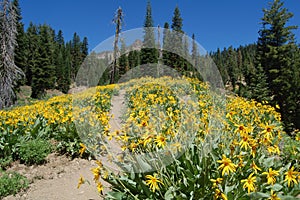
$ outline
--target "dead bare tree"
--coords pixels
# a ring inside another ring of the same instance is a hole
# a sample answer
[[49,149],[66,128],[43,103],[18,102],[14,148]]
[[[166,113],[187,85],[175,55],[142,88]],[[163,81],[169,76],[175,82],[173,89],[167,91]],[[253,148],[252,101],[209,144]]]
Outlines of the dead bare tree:
[[110,84],[113,84],[115,81],[115,79],[118,74],[118,64],[117,57],[119,50],[118,45],[119,39],[119,35],[121,31],[121,29],[123,22],[123,12],[121,7],[119,7],[116,12],[116,14],[113,20],[113,21],[116,25],[116,29],[115,36],[114,45],[113,60],[113,64],[111,72],[110,80]]
[[17,44],[16,40],[17,32],[17,17],[15,8],[13,7],[13,3],[8,0],[2,0],[0,3],[0,24],[1,28],[0,37],[0,109],[10,106],[13,104],[16,98],[14,88],[16,85],[18,80],[24,76],[23,72],[20,68],[15,65],[14,60],[14,51]]

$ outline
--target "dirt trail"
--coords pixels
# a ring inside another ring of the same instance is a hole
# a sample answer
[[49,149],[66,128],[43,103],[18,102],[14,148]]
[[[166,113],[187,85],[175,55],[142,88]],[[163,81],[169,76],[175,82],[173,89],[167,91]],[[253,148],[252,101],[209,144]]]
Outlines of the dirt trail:
[[[64,156],[58,156],[54,154],[50,154],[47,159],[47,163],[40,166],[32,166],[28,167],[19,163],[15,163],[11,169],[9,170],[18,172],[26,176],[31,181],[30,187],[26,192],[22,192],[14,196],[5,197],[3,200],[76,200],[94,200],[103,199],[99,194],[93,181],[93,175],[91,171],[93,167],[97,166],[94,161],[90,161],[78,158],[71,160]],[[120,118],[122,114],[122,108],[124,105],[124,97],[125,91],[121,90],[118,95],[112,98],[112,107],[111,112],[114,116],[114,118],[110,120],[111,132],[119,130],[121,122]],[[90,182],[90,184],[86,183],[82,185],[78,190],[77,185],[80,175]],[[112,140],[110,146],[118,152],[120,147]],[[102,184],[105,186],[104,193],[109,190],[107,182]],[[107,159],[103,156],[102,161],[105,165],[109,165],[106,161]]]
[[[121,129],[122,119],[122,115],[124,108],[124,102],[125,90],[120,90],[118,95],[112,97],[110,115],[113,115],[113,119],[112,117],[109,122],[110,128],[110,132],[112,133],[116,131],[120,131]],[[117,141],[113,139],[111,140],[107,140],[106,143],[107,141],[108,152],[113,156],[113,160],[116,160],[118,154],[122,153],[121,145],[119,145]],[[119,171],[119,169],[116,165],[109,161],[108,160],[109,155],[97,158],[103,163],[103,165],[113,171]]]

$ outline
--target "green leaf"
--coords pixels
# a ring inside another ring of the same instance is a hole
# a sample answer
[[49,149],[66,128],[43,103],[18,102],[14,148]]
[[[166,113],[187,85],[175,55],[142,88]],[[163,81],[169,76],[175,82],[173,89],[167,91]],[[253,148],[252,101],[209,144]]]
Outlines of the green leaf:
[[274,159],[276,158],[273,157],[268,158],[264,159],[263,164],[264,166],[269,168],[270,167],[274,165]]
[[267,187],[267,189],[272,189],[272,190],[277,192],[281,190],[283,187],[283,186],[277,183],[271,186]]
[[251,193],[250,196],[251,200],[252,198],[256,199],[263,198],[268,198],[270,195],[266,193],[258,192],[253,192],[255,193]]
[[116,200],[122,200],[124,195],[124,193],[120,192],[115,192],[111,191],[107,193],[107,198],[113,199]]
[[232,191],[236,188],[236,185],[230,186],[225,185],[224,193],[226,194],[226,195]]
[[300,199],[289,195],[285,196],[283,196],[279,194],[278,197],[282,200],[295,200]]
[[169,200],[174,199],[174,197],[173,193],[175,193],[175,188],[174,187],[170,187],[166,192],[164,196],[164,198],[165,200]]
[[136,156],[136,159],[140,168],[142,169],[139,169],[143,172],[144,171],[151,171],[152,167],[147,163],[148,162],[142,159],[144,157],[140,156]]

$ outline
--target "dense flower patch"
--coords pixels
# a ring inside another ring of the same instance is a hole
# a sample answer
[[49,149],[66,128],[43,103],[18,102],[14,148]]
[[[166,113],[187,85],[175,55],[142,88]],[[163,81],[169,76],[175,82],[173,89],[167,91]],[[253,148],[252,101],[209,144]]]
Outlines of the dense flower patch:
[[[121,144],[123,154],[119,154],[117,159],[110,159],[124,171],[117,173],[105,166],[98,159],[97,166],[92,171],[99,193],[103,192],[103,181],[109,182],[112,190],[104,196],[108,199],[247,199],[251,198],[268,199],[285,199],[296,197],[300,192],[300,169],[299,160],[300,154],[299,133],[295,133],[295,139],[290,138],[283,130],[279,113],[265,102],[258,102],[230,95],[218,94],[218,90],[212,91],[209,85],[194,79],[183,78],[179,79],[165,77],[160,79],[146,78],[130,81],[116,87],[115,85],[96,87],[74,95],[65,95],[38,102],[31,105],[0,111],[0,156],[18,155],[18,143],[29,138],[37,138],[54,139],[61,142],[76,141],[81,149],[77,154],[82,154],[87,150],[98,153],[104,150],[101,141],[105,140],[109,141],[114,140]],[[127,108],[123,117],[124,124],[121,129],[112,134],[109,129],[111,96],[120,89],[126,90],[125,100]],[[130,159],[138,155],[145,155],[145,159],[139,160],[140,166],[135,165]],[[84,177],[80,177],[78,188],[84,181]]]
[[[235,96],[227,96],[223,98],[214,92],[209,92],[209,85],[205,84],[193,79],[178,80],[170,78],[153,79],[147,78],[133,81],[127,84],[133,86],[128,88],[126,97],[128,109],[124,115],[126,120],[122,129],[113,137],[122,143],[125,157],[115,162],[124,172],[116,173],[99,163],[98,170],[94,175],[97,182],[101,182],[100,177],[111,184],[112,191],[106,195],[106,199],[247,199],[251,198],[272,199],[286,199],[300,195],[300,167],[299,163],[300,149],[299,141],[291,139],[283,130],[279,113],[265,102],[260,103],[253,100],[248,100]],[[143,160],[144,170],[150,165],[152,170],[145,170],[139,173],[136,164],[126,161],[126,154],[134,155],[156,152],[169,153],[174,160],[166,165],[159,163],[161,157],[154,157],[150,160]],[[194,95],[197,97],[189,104],[189,98]],[[178,94],[182,94],[188,101],[183,101]]]
[[[87,102],[91,102],[97,110],[97,117],[101,122],[101,126],[104,127],[108,125],[110,104],[110,99],[115,85],[110,85],[110,86],[94,88],[78,94],[72,95],[65,95],[54,97],[46,101],[39,101],[33,104],[20,107],[16,107],[10,110],[0,110],[0,157],[10,156],[12,154],[18,154],[18,148],[16,144],[25,139],[26,140],[32,138],[40,137],[44,139],[54,139],[63,143],[72,142],[75,140],[79,144],[80,140],[74,122],[76,121],[85,120],[79,117],[84,111],[90,109]],[[74,104],[73,100],[75,100],[83,104]]]

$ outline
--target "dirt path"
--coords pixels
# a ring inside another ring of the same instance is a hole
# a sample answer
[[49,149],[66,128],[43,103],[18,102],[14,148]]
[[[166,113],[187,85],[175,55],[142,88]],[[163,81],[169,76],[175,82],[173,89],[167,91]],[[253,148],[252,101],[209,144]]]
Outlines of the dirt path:
[[[58,156],[54,154],[50,154],[47,158],[47,162],[45,165],[28,167],[22,164],[16,163],[9,170],[18,172],[26,176],[31,181],[30,187],[26,192],[22,192],[14,196],[5,197],[3,200],[55,200],[53,199],[62,200],[94,200],[103,199],[99,194],[93,181],[93,176],[90,168],[97,166],[94,161],[90,161],[78,158],[71,160],[64,156]],[[112,97],[112,108],[110,113],[114,115],[114,118],[110,120],[111,132],[115,131],[120,129],[122,110],[125,92],[122,89],[117,96]],[[77,185],[80,175],[90,182],[90,184],[86,183],[82,185],[78,190]],[[111,141],[111,147],[118,152],[120,147],[113,141]],[[109,184],[104,183],[105,188],[104,193],[109,190]],[[103,156],[102,161],[106,165],[111,165],[106,162],[106,158]]]

